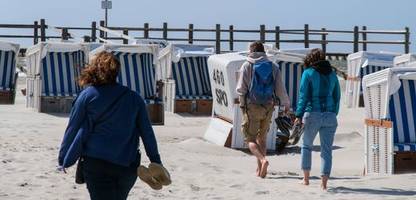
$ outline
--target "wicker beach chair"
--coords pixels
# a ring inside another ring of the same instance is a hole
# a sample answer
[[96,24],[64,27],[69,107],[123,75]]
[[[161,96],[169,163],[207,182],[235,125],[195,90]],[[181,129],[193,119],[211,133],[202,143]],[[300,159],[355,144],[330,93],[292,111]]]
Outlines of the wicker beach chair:
[[14,104],[16,88],[17,75],[16,70],[16,64],[17,56],[19,52],[19,45],[13,43],[0,41],[0,104]]

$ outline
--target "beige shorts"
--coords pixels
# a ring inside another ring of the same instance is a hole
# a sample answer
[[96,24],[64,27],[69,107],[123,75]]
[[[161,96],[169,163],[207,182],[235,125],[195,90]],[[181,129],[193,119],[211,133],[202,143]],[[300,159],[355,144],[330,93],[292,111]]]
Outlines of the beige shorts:
[[252,104],[248,104],[247,107],[247,111],[243,111],[242,130],[242,132],[244,136],[246,142],[252,142],[256,141],[257,137],[262,138],[266,137],[267,134],[269,130],[270,126],[271,119],[274,111],[274,107],[272,104],[263,106],[261,105]]

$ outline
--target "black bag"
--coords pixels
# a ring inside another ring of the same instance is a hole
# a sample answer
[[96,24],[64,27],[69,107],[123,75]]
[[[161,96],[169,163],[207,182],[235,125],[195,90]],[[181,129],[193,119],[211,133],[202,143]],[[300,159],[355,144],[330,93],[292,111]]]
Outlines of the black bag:
[[[78,161],[75,176],[75,183],[80,184],[84,184],[85,182],[84,173],[83,175],[84,164],[84,160],[81,156]],[[102,120],[103,115],[109,111],[118,101],[122,97],[130,90],[127,89],[124,91],[110,104],[105,111],[101,113],[99,117],[97,117],[96,121],[94,124],[94,125],[98,123]]]

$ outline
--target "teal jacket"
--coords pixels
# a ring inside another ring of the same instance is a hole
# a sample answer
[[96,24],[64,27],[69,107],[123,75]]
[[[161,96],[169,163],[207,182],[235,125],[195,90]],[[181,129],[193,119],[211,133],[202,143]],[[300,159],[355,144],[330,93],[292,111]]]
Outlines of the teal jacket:
[[321,61],[314,64],[314,66],[309,67],[303,72],[301,80],[299,95],[299,99],[296,111],[296,117],[302,118],[305,112],[332,112],[338,114],[339,111],[340,97],[341,96],[339,82],[336,73],[332,69],[328,61]]

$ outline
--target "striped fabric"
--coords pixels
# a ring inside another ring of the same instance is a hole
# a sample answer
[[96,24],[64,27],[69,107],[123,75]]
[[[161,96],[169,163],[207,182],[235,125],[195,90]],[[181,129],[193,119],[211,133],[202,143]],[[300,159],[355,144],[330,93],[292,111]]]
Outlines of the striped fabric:
[[[118,75],[117,82],[129,88],[134,91],[138,92],[144,99],[150,99],[155,97],[156,91],[155,71],[155,67],[153,63],[154,56],[150,53],[136,53],[118,52],[114,51],[113,54],[119,59],[121,66],[120,74]],[[147,101],[150,102],[150,100]]]
[[384,69],[389,68],[390,67],[382,66],[375,66],[369,65],[365,67],[360,69],[360,76],[361,78],[365,76],[366,75],[376,72],[380,71]]
[[14,85],[15,63],[16,62],[15,57],[15,52],[11,51],[0,51],[0,90],[4,90],[8,91],[11,90]]
[[[416,80],[401,80],[402,85],[400,89],[396,93],[391,96],[389,103],[389,114],[390,118],[393,122],[393,128],[395,148],[397,147],[400,150],[404,149],[416,151],[413,146],[409,144],[416,144]],[[413,148],[407,148],[411,146]]]
[[201,99],[212,99],[212,97],[207,61],[207,57],[187,57],[185,58],[181,58],[178,63],[172,63],[172,71],[176,86],[176,99],[192,100]]
[[50,52],[41,60],[42,66],[41,70],[42,80],[42,96],[76,96],[81,90],[80,86],[77,83],[77,79],[80,74],[81,68],[83,68],[85,64],[85,53],[82,51],[78,51],[74,52]]
[[287,91],[291,102],[291,109],[296,110],[297,105],[301,79],[304,68],[302,63],[288,62],[282,61],[278,61],[277,63],[281,72],[282,80],[285,85]]

